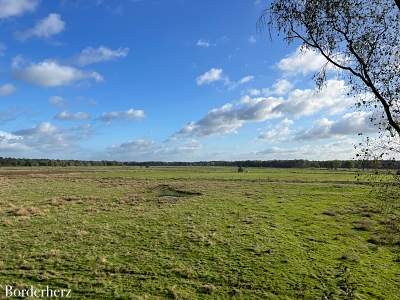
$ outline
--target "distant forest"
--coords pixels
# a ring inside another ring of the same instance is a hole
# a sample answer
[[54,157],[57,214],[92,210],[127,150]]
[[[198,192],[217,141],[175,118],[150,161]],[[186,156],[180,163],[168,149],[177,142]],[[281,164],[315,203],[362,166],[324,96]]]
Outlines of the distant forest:
[[135,162],[103,161],[64,160],[42,159],[7,158],[0,157],[0,167],[37,167],[41,166],[46,167],[91,166],[137,166],[141,167],[160,166],[219,166],[240,167],[244,168],[251,167],[276,168],[314,168],[337,169],[393,169],[400,170],[400,161],[388,160],[341,160],[319,161],[301,160],[303,159],[293,160],[272,160],[264,161],[258,160],[236,161],[210,161],[188,162],[165,162],[157,161]]

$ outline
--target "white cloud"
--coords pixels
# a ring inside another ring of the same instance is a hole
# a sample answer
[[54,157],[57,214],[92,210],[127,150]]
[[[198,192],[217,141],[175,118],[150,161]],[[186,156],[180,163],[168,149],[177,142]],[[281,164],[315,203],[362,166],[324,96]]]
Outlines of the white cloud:
[[254,80],[254,76],[252,75],[248,75],[243,77],[237,81],[231,81],[228,76],[225,76],[225,85],[229,88],[227,89],[232,90],[240,86],[241,85],[248,83]]
[[87,112],[82,112],[70,113],[66,111],[65,111],[58,113],[54,118],[58,120],[69,121],[80,121],[87,120],[91,118],[90,114],[86,113]]
[[89,156],[87,151],[82,151],[79,146],[79,142],[89,137],[92,130],[90,127],[82,125],[83,126],[68,128],[66,129],[60,128],[48,122],[43,122],[29,128],[23,129],[10,133],[0,131],[0,150],[3,156],[14,156],[37,158],[49,157],[47,158],[69,159]]
[[27,149],[27,147],[21,143],[21,141],[22,137],[6,132],[2,131],[1,131],[0,132],[0,151],[10,151],[14,152],[15,151],[19,151]]
[[294,124],[294,122],[293,121],[286,118],[285,119],[278,123],[276,126],[269,130],[265,131],[260,134],[258,138],[264,140],[266,140],[273,143],[278,142],[280,142],[286,139],[289,135],[291,133],[290,126]]
[[347,113],[339,119],[335,121],[332,121],[326,118],[323,118],[315,122],[313,126],[309,129],[298,132],[295,137],[296,140],[314,140],[331,138],[336,137],[341,137],[349,135],[356,135],[359,133],[372,133],[377,132],[377,130],[370,121],[371,114],[366,112],[354,112],[350,113]]
[[24,66],[22,59],[20,57],[16,57],[13,62],[13,66],[12,67],[14,76],[18,79],[36,85],[44,87],[52,87],[68,85],[80,81],[87,79],[92,79],[98,82],[103,80],[102,76],[96,72],[91,72],[83,71],[73,67],[59,64],[59,63],[53,60],[47,60],[37,63],[32,63]]
[[130,109],[126,111],[119,111],[109,112],[103,113],[101,117],[99,119],[104,122],[109,123],[110,123],[115,120],[132,120],[143,119],[145,116],[145,112],[142,110],[131,109],[133,108]]
[[231,104],[229,103],[219,108],[214,109],[208,112],[207,115],[197,122],[190,122],[179,131],[175,136],[208,136],[216,134],[226,134],[234,132],[248,122],[258,122],[281,116],[279,115],[281,114],[273,112],[274,108],[281,103],[281,101],[273,98],[251,98],[245,95],[239,103],[235,104]]
[[327,80],[326,84],[320,91],[318,88],[312,89],[303,89],[305,90],[297,89],[293,90],[288,94],[287,99],[274,109],[279,112],[289,116],[297,117],[311,115],[323,109],[325,109],[330,115],[347,109],[355,100],[347,95],[348,88],[343,80]]
[[[208,136],[216,134],[226,134],[234,132],[248,122],[259,122],[278,117],[294,118],[321,113],[335,114],[348,109],[350,104],[355,100],[347,96],[348,89],[344,82],[340,80],[328,80],[326,84],[321,90],[316,89],[297,89],[293,90],[293,85],[286,80],[280,80],[275,83],[271,89],[269,88],[261,90],[251,90],[252,94],[259,97],[244,96],[239,103],[234,104],[228,103],[218,108],[213,109],[206,114],[203,118],[196,122],[190,122],[179,131],[175,136]],[[261,94],[280,94],[274,97],[258,96]],[[272,137],[273,133],[264,133],[264,138]],[[293,121],[287,120],[287,123]]]
[[251,154],[252,158],[256,157],[259,159],[267,160],[274,159],[298,159],[321,160],[344,159],[349,159],[353,158],[355,154],[354,145],[354,140],[348,139],[343,139],[342,141],[336,142],[320,144],[309,144],[301,146],[277,147],[273,147],[262,150]]
[[199,39],[196,44],[196,46],[200,47],[207,48],[213,45],[207,40],[203,39]]
[[254,79],[254,76],[250,75],[246,76],[242,78],[238,81],[238,84],[244,84],[250,82]]
[[302,74],[304,75],[318,71],[326,64],[327,60],[321,55],[314,50],[310,49],[306,49],[301,47],[298,47],[295,52],[291,54],[285,58],[279,61],[278,68],[282,71],[292,74]]
[[82,50],[77,60],[79,65],[84,66],[91,64],[108,61],[115,60],[119,58],[123,58],[127,56],[129,52],[129,48],[119,48],[114,50],[104,46],[99,46],[101,47],[95,48],[89,47]]
[[233,89],[239,86],[240,85],[245,84],[252,81],[254,78],[254,76],[250,75],[245,76],[238,80],[239,81],[234,81],[230,80],[229,76],[224,73],[223,69],[217,68],[211,68],[210,70],[197,77],[196,81],[199,86],[203,85],[207,85],[216,82],[223,82],[229,89]]
[[250,96],[262,96],[266,97],[274,95],[275,96],[283,96],[293,89],[293,84],[286,79],[279,79],[273,84],[272,88],[252,89],[248,90],[247,92],[248,92]]
[[14,85],[10,84],[5,84],[0,86],[0,96],[8,96],[14,93],[15,93],[16,89],[16,87]]
[[285,79],[278,79],[273,86],[273,94],[281,96],[286,94],[293,89],[293,84],[287,80]]
[[225,81],[226,79],[223,73],[223,70],[218,68],[213,68],[198,77],[196,81],[199,86],[207,84],[210,84],[214,82],[221,81]]
[[75,146],[79,139],[79,136],[71,134],[68,130],[64,130],[57,127],[48,122],[38,123],[36,126],[30,128],[19,130],[12,134],[21,137],[21,143],[25,145],[27,148],[31,148],[33,152],[41,153],[43,155],[51,155],[54,153],[49,151],[71,149]]
[[22,136],[29,136],[41,134],[52,134],[56,132],[57,131],[57,127],[53,126],[52,124],[47,122],[43,122],[32,128],[20,130],[15,133],[16,134]]
[[31,37],[48,38],[54,35],[61,33],[65,28],[65,22],[62,20],[60,15],[55,13],[51,13],[45,18],[41,20],[32,28],[24,32],[18,34],[18,37],[23,40]]
[[21,138],[21,137],[14,135],[13,134],[2,131],[0,131],[0,140],[4,141],[7,140],[20,140]]
[[38,2],[37,0],[0,0],[0,19],[5,19],[11,17],[19,16],[25,13],[26,12],[31,12],[35,10],[37,6]]

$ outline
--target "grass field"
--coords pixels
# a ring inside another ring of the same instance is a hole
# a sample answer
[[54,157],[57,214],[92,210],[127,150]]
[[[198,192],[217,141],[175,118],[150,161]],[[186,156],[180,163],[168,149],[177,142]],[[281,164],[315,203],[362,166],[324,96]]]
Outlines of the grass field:
[[388,216],[382,212],[382,205],[371,197],[365,184],[356,180],[355,173],[349,171],[252,169],[241,175],[231,168],[94,168],[52,168],[0,169],[0,285],[72,288],[72,299],[363,299],[400,299],[400,237],[392,232],[388,218],[397,218],[400,214]]

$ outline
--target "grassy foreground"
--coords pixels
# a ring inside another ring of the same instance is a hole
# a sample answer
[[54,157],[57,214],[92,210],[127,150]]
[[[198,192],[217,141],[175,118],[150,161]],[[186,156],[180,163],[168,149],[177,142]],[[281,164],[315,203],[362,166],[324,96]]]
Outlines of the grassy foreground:
[[[0,285],[72,288],[72,299],[355,299],[400,299],[400,254],[399,237],[391,233],[387,215],[383,214],[380,205],[370,197],[366,185],[357,183],[354,173],[346,171],[252,169],[248,173],[238,174],[235,168],[122,168],[74,168],[0,169]],[[0,289],[0,299],[4,299],[4,292]]]

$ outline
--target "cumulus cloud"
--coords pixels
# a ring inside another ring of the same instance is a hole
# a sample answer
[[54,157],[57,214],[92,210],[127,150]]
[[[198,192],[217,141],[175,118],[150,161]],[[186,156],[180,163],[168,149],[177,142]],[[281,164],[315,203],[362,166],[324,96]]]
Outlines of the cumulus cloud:
[[276,81],[274,85],[273,86],[273,94],[281,96],[286,94],[291,90],[293,89],[293,84],[287,80],[285,79],[281,79],[277,81]]
[[295,137],[296,140],[315,140],[331,138],[336,137],[341,137],[351,135],[355,135],[359,133],[372,133],[376,132],[376,129],[370,121],[371,113],[365,112],[350,112],[352,113],[347,113],[336,121],[332,121],[326,118],[323,118],[315,122],[313,126],[309,129],[298,132]]
[[43,134],[52,134],[56,132],[57,130],[57,128],[50,123],[46,122],[43,122],[34,127],[27,129],[23,129],[15,132],[16,135],[23,136],[29,136]]
[[273,95],[278,96],[282,96],[287,94],[288,92],[292,90],[294,86],[291,82],[286,79],[279,79],[273,84],[272,88],[252,89],[248,90],[248,93],[252,96],[262,96],[267,97]]
[[248,122],[259,122],[278,117],[296,118],[303,116],[311,115],[322,111],[330,114],[334,114],[347,109],[353,100],[347,96],[347,87],[343,81],[339,80],[328,80],[326,86],[320,90],[316,89],[293,89],[292,83],[282,80],[274,84],[273,88],[262,91],[257,90],[256,95],[263,93],[266,95],[272,93],[281,94],[288,93],[285,97],[280,96],[270,97],[263,96],[255,97],[248,95],[244,96],[239,103],[234,104],[228,103],[218,108],[213,109],[206,114],[203,118],[196,122],[190,122],[177,133],[178,136],[207,136],[215,134],[225,134],[234,132]]
[[66,111],[65,111],[58,113],[54,118],[58,120],[67,121],[80,121],[87,120],[91,118],[90,114],[86,113],[87,112],[82,112],[70,113]]
[[234,132],[248,122],[258,122],[277,117],[279,117],[281,113],[274,112],[274,108],[278,106],[281,102],[281,100],[272,98],[252,98],[248,96],[244,96],[239,103],[233,104],[229,103],[219,108],[213,109],[207,113],[207,115],[198,121],[189,123],[180,130],[176,135],[179,136],[208,136],[216,134],[225,134]]
[[22,137],[7,132],[1,131],[0,132],[0,151],[13,151],[11,152],[26,150],[27,148],[26,146],[21,143]]
[[309,144],[300,146],[278,147],[274,147],[268,148],[258,152],[252,153],[252,157],[258,157],[258,159],[299,159],[320,160],[343,159],[350,159],[355,156],[354,144],[354,140],[350,139],[344,139],[339,142],[326,143],[322,144]]
[[91,136],[93,132],[91,125],[81,125],[68,128],[61,128],[54,125],[49,122],[42,122],[31,127],[11,132],[0,131],[0,151],[3,156],[22,157],[42,158],[44,157],[53,158],[74,159],[78,158],[83,159],[86,157],[90,159],[93,154],[82,150],[79,145],[80,141],[85,140]]
[[101,117],[99,119],[104,122],[107,123],[111,123],[112,121],[119,120],[134,120],[143,119],[145,116],[145,112],[142,110],[131,109],[133,108],[130,109],[126,111],[116,111],[103,113]]
[[197,77],[196,81],[198,86],[210,84],[214,82],[221,81],[226,81],[226,78],[223,73],[223,70],[219,68],[213,68],[211,69],[198,77]]
[[330,115],[347,109],[355,100],[347,95],[348,88],[343,80],[328,80],[325,86],[320,90],[316,89],[297,89],[293,90],[288,94],[287,99],[275,108],[275,111],[290,116],[298,117],[303,116],[311,115],[323,109],[325,109]]
[[298,47],[295,52],[286,57],[279,61],[278,65],[277,65],[280,70],[287,73],[294,74],[301,74],[305,75],[311,73],[319,71],[327,62],[325,58],[314,50]]
[[16,89],[16,87],[14,85],[10,84],[5,84],[0,86],[0,96],[8,96],[14,93],[15,93]]
[[53,149],[57,149],[70,147],[75,141],[64,132],[55,126],[48,122],[43,122],[31,128],[25,129],[20,130],[12,133],[17,136],[21,136],[23,144],[36,150]]
[[127,56],[129,52],[129,48],[119,48],[114,50],[104,46],[101,46],[97,48],[88,47],[82,50],[82,51],[77,59],[77,63],[82,66],[84,66],[96,63],[115,60],[119,58],[123,58]]
[[24,40],[32,37],[47,38],[60,33],[65,30],[65,22],[62,20],[60,15],[55,13],[51,13],[45,18],[36,23],[34,27],[25,31],[21,33],[17,34],[18,38]]
[[26,12],[31,12],[35,10],[38,4],[38,0],[0,0],[0,19],[4,19],[12,17],[19,16],[25,13]]
[[21,57],[16,57],[13,61],[12,70],[15,77],[20,80],[36,85],[44,87],[53,87],[69,85],[73,83],[88,79],[92,79],[98,82],[103,80],[102,76],[96,72],[89,72],[78,69],[71,66],[63,65],[53,60],[47,60],[40,62],[26,65]]
[[210,70],[197,77],[196,81],[198,86],[213,84],[211,83],[218,82],[223,82],[229,89],[233,89],[239,86],[240,85],[245,84],[252,81],[254,78],[254,76],[250,75],[245,76],[240,79],[237,81],[232,81],[229,77],[229,76],[224,73],[223,69],[217,68],[211,68]]
[[266,141],[274,143],[276,142],[280,142],[284,140],[289,136],[291,132],[290,128],[293,124],[294,122],[293,121],[286,118],[285,119],[278,123],[276,126],[269,130],[265,131],[260,134],[258,138],[262,140],[266,140]]

